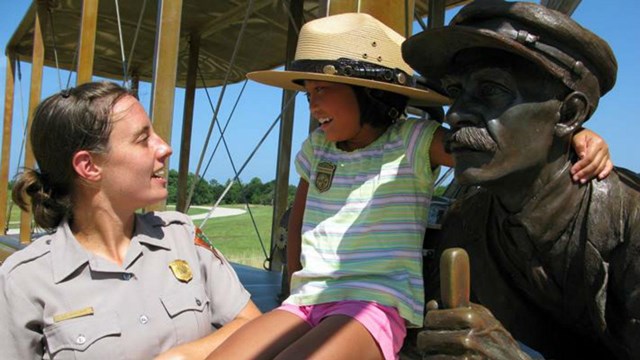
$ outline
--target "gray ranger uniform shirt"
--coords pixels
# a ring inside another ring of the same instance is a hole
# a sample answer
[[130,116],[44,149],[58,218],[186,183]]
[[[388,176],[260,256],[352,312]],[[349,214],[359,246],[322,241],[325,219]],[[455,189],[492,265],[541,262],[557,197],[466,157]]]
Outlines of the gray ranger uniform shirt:
[[174,346],[203,337],[233,319],[248,303],[250,295],[240,283],[234,271],[227,261],[209,248],[195,244],[195,228],[188,216],[175,212],[159,212],[136,216],[135,232],[122,267],[86,251],[74,238],[66,221],[59,226],[54,234],[41,237],[27,247],[8,258],[0,269],[0,356],[4,359],[54,358],[75,359],[148,359]]

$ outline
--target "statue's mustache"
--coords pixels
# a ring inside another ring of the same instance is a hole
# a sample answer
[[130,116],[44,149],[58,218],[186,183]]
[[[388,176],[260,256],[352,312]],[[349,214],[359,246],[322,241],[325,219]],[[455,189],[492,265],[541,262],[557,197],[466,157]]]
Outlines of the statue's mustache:
[[457,148],[470,148],[474,150],[492,152],[497,151],[497,145],[489,134],[487,129],[483,127],[462,127],[449,134],[445,145],[447,151],[455,150]]

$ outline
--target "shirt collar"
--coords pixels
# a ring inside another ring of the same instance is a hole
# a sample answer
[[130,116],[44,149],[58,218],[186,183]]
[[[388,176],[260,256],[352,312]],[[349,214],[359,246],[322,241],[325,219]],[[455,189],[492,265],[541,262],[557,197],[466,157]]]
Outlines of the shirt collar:
[[[70,229],[68,219],[64,219],[52,235],[51,233],[54,283],[61,282],[74,272],[87,263],[91,263],[92,257],[90,253],[80,245]],[[136,223],[134,236],[129,251],[134,251],[136,241],[147,247],[151,246],[167,250],[171,250],[171,243],[165,239],[165,230],[162,228],[167,224],[159,217],[151,213],[142,215],[136,214]]]
[[71,231],[69,226],[68,219],[65,218],[51,236],[52,245],[53,273],[55,283],[61,282],[71,274],[85,264],[89,262],[90,257],[87,251],[80,245]]
[[153,246],[167,250],[171,250],[171,242],[166,240],[166,227],[167,223],[160,217],[151,212],[144,214],[136,214],[136,222],[134,236],[135,239],[142,244],[148,246]]

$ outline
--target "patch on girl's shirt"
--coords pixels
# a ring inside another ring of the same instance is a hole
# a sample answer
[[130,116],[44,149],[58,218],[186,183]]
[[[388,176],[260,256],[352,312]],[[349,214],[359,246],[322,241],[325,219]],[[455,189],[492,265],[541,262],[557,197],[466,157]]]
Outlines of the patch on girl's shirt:
[[330,189],[336,167],[336,165],[332,163],[328,162],[321,162],[317,165],[316,172],[315,185],[319,192],[324,192]]

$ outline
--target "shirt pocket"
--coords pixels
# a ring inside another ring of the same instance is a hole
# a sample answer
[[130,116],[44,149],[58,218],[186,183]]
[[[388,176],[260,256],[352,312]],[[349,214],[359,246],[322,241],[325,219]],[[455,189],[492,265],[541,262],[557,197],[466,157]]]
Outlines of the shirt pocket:
[[177,343],[199,338],[210,333],[213,329],[211,322],[211,313],[209,309],[210,304],[210,300],[205,291],[203,286],[199,284],[191,284],[175,288],[171,291],[162,295],[160,299],[168,316],[174,324],[176,329],[180,329],[180,332],[176,334]]
[[46,339],[48,352],[51,359],[113,359],[122,358],[122,346],[119,346],[121,333],[121,329],[118,320],[118,316],[114,313],[95,315],[68,320],[63,322],[46,327],[43,331]]

